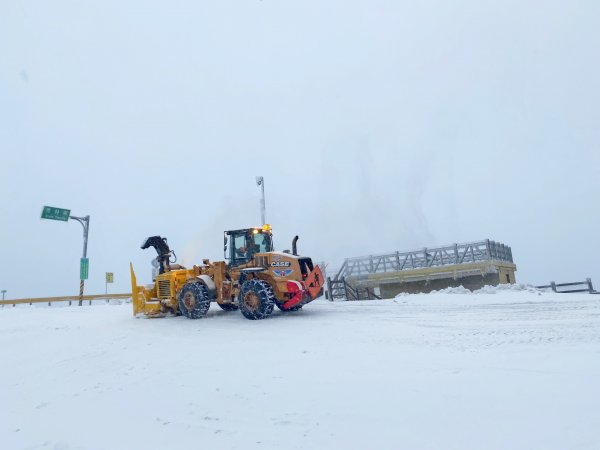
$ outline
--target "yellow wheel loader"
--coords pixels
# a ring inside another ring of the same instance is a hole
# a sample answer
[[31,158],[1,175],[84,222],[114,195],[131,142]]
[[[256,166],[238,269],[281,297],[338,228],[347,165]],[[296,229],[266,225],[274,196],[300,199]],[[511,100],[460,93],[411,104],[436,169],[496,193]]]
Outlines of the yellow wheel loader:
[[181,314],[191,319],[197,319],[205,316],[212,302],[216,302],[223,310],[230,311],[239,309],[246,318],[253,320],[267,318],[276,306],[283,311],[296,311],[322,294],[323,275],[321,269],[313,264],[311,258],[299,256],[296,250],[297,235],[293,240],[292,251],[274,252],[271,226],[266,225],[262,227],[226,231],[224,238],[225,261],[213,262],[204,259],[202,265],[188,269],[177,264],[175,254],[168,246],[166,238],[155,236],[146,239],[140,248],[154,247],[158,255],[153,262],[155,268],[154,285],[138,286],[132,264],[130,264],[134,315],[144,315],[150,317],[160,317],[168,314],[177,315]]

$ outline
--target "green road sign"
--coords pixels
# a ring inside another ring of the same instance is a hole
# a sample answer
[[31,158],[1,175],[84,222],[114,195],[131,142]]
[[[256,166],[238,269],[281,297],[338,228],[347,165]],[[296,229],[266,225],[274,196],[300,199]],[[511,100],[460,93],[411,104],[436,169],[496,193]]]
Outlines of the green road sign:
[[64,221],[68,221],[70,214],[70,210],[48,206],[44,206],[42,212],[41,218],[46,219]]
[[88,279],[89,265],[89,259],[87,258],[81,258],[80,263],[80,280],[86,280]]
[[113,273],[107,272],[106,275],[106,283],[113,283],[113,279],[114,279]]

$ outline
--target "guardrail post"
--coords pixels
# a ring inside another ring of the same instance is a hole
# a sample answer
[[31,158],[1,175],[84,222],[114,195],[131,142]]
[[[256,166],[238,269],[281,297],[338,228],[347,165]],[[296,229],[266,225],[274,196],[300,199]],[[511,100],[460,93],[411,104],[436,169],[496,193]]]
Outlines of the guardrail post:
[[554,292],[556,293],[557,291],[556,283],[553,280],[550,284],[553,291]]
[[587,278],[586,281],[588,285],[589,293],[593,293],[594,292],[592,283],[591,278]]

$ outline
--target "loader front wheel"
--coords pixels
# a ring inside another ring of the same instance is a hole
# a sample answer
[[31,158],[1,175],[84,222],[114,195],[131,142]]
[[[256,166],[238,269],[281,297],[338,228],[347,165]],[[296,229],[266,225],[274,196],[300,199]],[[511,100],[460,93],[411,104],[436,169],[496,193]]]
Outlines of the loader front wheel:
[[266,318],[272,313],[275,302],[275,297],[271,286],[265,280],[253,279],[244,282],[240,290],[238,301],[239,307],[243,315],[250,320],[258,320]]
[[198,319],[205,316],[210,306],[210,299],[207,286],[202,283],[196,282],[191,283],[186,283],[178,294],[178,304],[180,312],[186,317],[192,319]]

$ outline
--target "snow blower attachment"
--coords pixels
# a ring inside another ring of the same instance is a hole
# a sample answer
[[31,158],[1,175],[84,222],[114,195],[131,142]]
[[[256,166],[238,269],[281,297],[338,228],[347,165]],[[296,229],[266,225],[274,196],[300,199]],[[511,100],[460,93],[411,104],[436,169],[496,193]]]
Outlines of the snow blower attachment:
[[159,270],[159,274],[164,273],[167,267],[169,267],[171,253],[174,257],[174,253],[169,249],[166,238],[162,238],[159,236],[154,236],[146,239],[142,245],[140,249],[146,249],[150,247],[150,246],[154,247],[158,254],[156,260],[158,264]]
[[150,317],[181,314],[192,319],[203,317],[208,311],[211,302],[215,302],[225,311],[240,310],[246,318],[254,320],[268,317],[276,306],[283,311],[296,311],[322,294],[323,275],[319,266],[313,266],[311,258],[297,255],[296,248],[297,235],[293,242],[294,254],[274,252],[272,246],[272,230],[268,224],[263,227],[235,230],[225,232],[224,248],[226,261],[214,262],[203,260],[203,264],[187,269],[175,263],[175,254],[169,247],[165,238],[154,236],[145,240],[141,248],[154,247],[158,255],[156,259],[158,269],[153,286],[138,286],[132,264],[130,264],[134,315],[143,314]]

